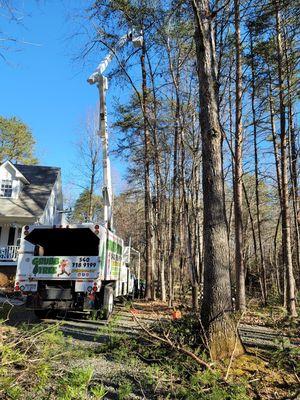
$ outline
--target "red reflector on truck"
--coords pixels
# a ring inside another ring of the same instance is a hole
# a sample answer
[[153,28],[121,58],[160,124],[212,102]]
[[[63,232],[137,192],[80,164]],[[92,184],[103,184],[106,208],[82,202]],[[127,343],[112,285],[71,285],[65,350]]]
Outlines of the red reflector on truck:
[[97,283],[95,282],[94,281],[92,290],[95,292],[96,292],[98,288],[97,287]]

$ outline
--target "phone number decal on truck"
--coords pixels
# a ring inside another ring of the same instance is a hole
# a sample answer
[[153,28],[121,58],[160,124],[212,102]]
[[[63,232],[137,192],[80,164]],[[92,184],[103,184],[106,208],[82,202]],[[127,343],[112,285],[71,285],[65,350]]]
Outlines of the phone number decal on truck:
[[60,279],[74,278],[93,277],[97,271],[97,268],[99,264],[99,260],[97,256],[93,256],[89,257],[34,257],[31,261],[33,267],[32,271],[33,275],[37,276],[46,275],[49,277],[56,277]]

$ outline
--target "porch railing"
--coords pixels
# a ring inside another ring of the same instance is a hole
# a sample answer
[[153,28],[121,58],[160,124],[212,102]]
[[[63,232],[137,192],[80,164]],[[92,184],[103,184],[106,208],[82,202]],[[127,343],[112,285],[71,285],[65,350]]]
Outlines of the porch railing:
[[18,254],[19,246],[8,246],[4,247],[0,247],[0,262],[3,261],[16,261],[18,256]]

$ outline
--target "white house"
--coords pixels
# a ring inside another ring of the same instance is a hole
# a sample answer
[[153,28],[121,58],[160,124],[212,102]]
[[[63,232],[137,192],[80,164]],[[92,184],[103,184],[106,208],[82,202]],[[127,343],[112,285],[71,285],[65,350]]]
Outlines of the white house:
[[0,167],[0,272],[13,275],[15,273],[18,253],[19,240],[21,233],[22,226],[35,223],[42,224],[59,225],[63,223],[63,204],[60,168],[44,166],[12,164],[10,161],[6,161]]

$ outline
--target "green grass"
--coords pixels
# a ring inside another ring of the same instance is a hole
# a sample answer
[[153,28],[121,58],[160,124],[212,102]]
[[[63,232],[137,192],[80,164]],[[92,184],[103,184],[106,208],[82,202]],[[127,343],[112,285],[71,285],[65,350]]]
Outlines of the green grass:
[[[24,324],[16,328],[8,327],[3,322],[0,326],[1,332],[0,353],[1,357],[0,374],[0,399],[25,400],[47,400],[51,399],[66,400],[89,400],[104,399],[108,390],[101,380],[101,371],[97,371],[97,358],[103,358],[116,363],[116,371],[112,372],[112,384],[115,383],[117,396],[121,400],[131,399],[133,393],[154,400],[202,400],[248,400],[255,397],[255,391],[262,392],[265,399],[270,399],[275,390],[281,394],[281,398],[294,395],[297,383],[295,377],[300,375],[299,358],[299,349],[290,347],[287,342],[282,342],[282,346],[268,355],[271,362],[263,361],[256,357],[247,355],[243,358],[233,361],[228,380],[224,380],[229,360],[213,365],[213,371],[203,370],[190,358],[161,343],[144,339],[133,339],[125,334],[115,336],[114,329],[118,321],[118,317],[112,319],[108,325],[99,331],[99,336],[105,335],[108,339],[103,343],[94,343],[88,347],[63,335],[59,325],[32,325]],[[199,356],[208,360],[195,334],[197,320],[191,315],[180,321],[168,322],[164,326],[158,325],[156,334],[162,334],[162,329],[166,329],[172,341],[188,348]]]
[[[70,399],[83,399],[89,395],[89,390],[88,385],[93,375],[93,369],[80,368],[72,369],[71,365],[78,360],[84,360],[91,356],[91,351],[86,349],[79,345],[74,346],[71,340],[63,335],[58,326],[46,326],[42,324],[33,326],[27,325],[23,325],[17,328],[10,328],[1,324],[0,327],[3,339],[0,344],[1,363],[0,370],[0,398],[5,398],[17,400],[28,400],[34,398],[40,400],[45,399],[49,399],[49,395],[53,394],[53,398],[69,400]],[[64,394],[61,392],[64,387]]]

